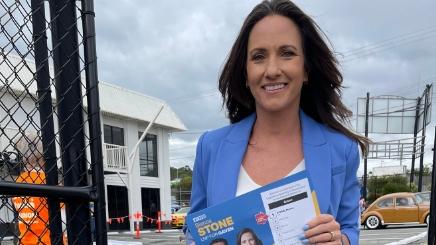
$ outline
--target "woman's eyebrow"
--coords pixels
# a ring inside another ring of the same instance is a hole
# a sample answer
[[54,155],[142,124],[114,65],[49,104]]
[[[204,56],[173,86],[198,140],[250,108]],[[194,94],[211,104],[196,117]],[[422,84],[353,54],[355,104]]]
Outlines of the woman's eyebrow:
[[293,45],[289,45],[291,44],[287,45],[284,45],[280,46],[281,51],[282,50],[291,48],[289,49],[291,49],[295,51],[299,50]]
[[264,48],[255,48],[249,51],[249,54],[253,54],[255,52],[266,52],[266,49]]

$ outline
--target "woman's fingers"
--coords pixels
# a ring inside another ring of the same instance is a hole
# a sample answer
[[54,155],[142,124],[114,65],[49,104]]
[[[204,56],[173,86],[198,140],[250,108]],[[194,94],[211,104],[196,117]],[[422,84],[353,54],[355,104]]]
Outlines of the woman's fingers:
[[333,236],[332,233],[328,232],[321,233],[313,236],[306,239],[306,244],[341,244],[341,235],[340,231],[331,231],[335,234]]
[[308,226],[305,232],[306,237],[311,237],[315,235],[327,232],[340,230],[340,226],[338,222],[337,223],[332,215],[324,214],[322,214],[313,219],[309,222],[307,224]]
[[308,222],[307,224],[309,227],[310,228],[317,226],[317,225],[327,223],[333,220],[334,220],[334,216],[333,216],[329,214],[322,214],[317,216]]
[[306,244],[341,244],[341,236],[340,227],[339,223],[335,220],[333,216],[328,214],[323,214],[316,217],[306,224],[305,228],[304,237],[307,239],[303,240]]

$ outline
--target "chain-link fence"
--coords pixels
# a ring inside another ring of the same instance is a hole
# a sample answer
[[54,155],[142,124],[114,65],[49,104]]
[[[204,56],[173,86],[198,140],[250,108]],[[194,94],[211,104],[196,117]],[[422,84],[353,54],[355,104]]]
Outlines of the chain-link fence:
[[73,1],[69,0],[0,0],[0,196],[0,244],[91,244],[94,239],[100,244],[107,244],[106,227],[100,129],[99,105],[95,48],[95,40],[93,4],[92,0]]

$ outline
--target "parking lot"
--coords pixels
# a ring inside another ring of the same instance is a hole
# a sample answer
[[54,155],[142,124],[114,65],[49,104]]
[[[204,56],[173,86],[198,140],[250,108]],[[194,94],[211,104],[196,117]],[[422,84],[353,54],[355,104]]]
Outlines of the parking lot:
[[[423,232],[427,231],[427,226],[423,225],[403,226],[391,226],[384,229],[374,230],[370,230],[362,229],[360,236],[360,245],[365,245],[386,244],[404,239],[410,237],[415,236]],[[158,233],[150,232],[141,234],[141,239],[133,239],[131,234],[118,234],[108,235],[109,239],[118,240],[140,242],[144,244],[160,244],[164,245],[185,244],[184,242],[180,243],[180,237],[184,234],[179,230],[171,230],[163,233]],[[419,242],[414,244],[420,244]]]
[[183,234],[181,230],[177,229],[171,230],[166,230],[161,233],[151,232],[144,232],[140,234],[140,239],[135,239],[133,235],[128,233],[117,234],[113,233],[108,233],[108,240],[128,241],[137,242],[142,242],[142,244],[150,244],[169,245],[186,244],[183,242],[182,244],[181,240]]
[[360,236],[360,245],[388,244],[389,243],[405,239],[410,237],[415,236],[423,232],[427,231],[427,225],[415,225],[411,226],[407,225],[399,225],[397,226],[389,226],[385,229],[371,230],[362,229]]
[[[415,236],[423,232],[427,231],[427,227],[424,225],[403,226],[390,226],[384,229],[374,230],[370,230],[362,229],[360,236],[360,245],[365,245],[386,244],[404,239],[410,237]],[[177,229],[166,230],[162,233],[158,233],[151,231],[143,231],[140,235],[139,239],[134,238],[134,234],[113,232],[108,233],[108,239],[111,240],[139,243],[146,245],[150,244],[171,245],[186,244],[179,238],[183,238],[183,234],[181,230]],[[12,245],[13,241],[2,241],[0,244],[5,245]],[[414,242],[413,245],[424,244],[422,239],[418,242]]]

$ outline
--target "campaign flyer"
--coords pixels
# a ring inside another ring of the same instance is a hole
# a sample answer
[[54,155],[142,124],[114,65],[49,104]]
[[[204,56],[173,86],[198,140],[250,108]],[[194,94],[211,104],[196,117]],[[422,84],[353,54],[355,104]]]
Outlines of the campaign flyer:
[[315,192],[305,170],[300,172],[264,186],[218,205],[191,214],[186,217],[186,221],[189,230],[197,245],[206,244],[210,245],[226,243],[217,243],[224,240],[230,245],[237,244],[245,244],[244,241],[252,241],[246,244],[265,245],[273,244],[278,245],[302,244],[298,237],[303,232],[302,227],[319,213],[319,208]]

